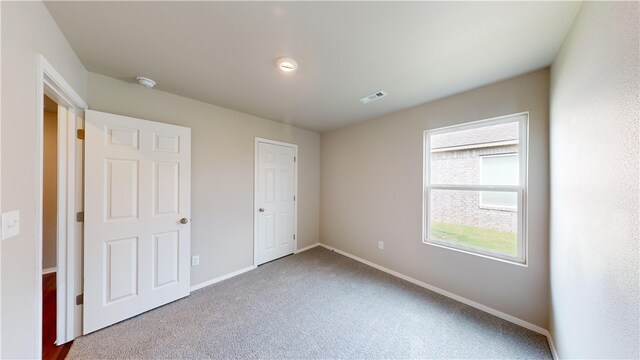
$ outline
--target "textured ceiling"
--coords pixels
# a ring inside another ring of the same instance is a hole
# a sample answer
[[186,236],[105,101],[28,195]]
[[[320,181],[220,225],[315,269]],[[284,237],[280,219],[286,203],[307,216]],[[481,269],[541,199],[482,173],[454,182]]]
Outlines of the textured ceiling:
[[[580,6],[580,2],[46,2],[47,7],[83,63],[89,71],[129,81],[140,75],[157,80],[158,89],[243,112],[321,132],[365,120],[548,66],[554,58]],[[289,55],[299,62],[298,72],[283,75],[274,66],[275,58]],[[368,104],[361,104],[359,98],[382,89],[388,92],[388,96]]]

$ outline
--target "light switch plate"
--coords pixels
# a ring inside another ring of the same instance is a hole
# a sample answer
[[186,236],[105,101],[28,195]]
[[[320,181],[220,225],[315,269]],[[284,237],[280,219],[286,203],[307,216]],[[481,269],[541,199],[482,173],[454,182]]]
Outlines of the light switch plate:
[[10,238],[19,234],[20,230],[20,212],[18,210],[2,213],[1,217],[2,239],[3,240]]

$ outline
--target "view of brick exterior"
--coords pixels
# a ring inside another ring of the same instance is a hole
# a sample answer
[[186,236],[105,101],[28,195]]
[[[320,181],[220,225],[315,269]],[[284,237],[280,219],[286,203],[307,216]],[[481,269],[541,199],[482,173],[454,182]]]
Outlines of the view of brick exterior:
[[[431,144],[431,184],[481,184],[481,157],[490,155],[513,154],[518,152],[518,123],[510,123],[483,128],[462,131],[433,136]],[[431,220],[439,222],[487,228],[497,230],[515,232],[517,228],[517,212],[513,209],[506,207],[481,205],[480,193],[476,191],[432,190],[431,197]]]

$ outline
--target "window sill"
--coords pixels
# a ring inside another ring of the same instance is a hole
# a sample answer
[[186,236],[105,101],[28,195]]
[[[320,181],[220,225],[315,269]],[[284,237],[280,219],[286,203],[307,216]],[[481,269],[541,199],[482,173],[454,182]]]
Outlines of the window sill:
[[422,241],[424,244],[448,250],[471,255],[477,256],[483,258],[501,262],[522,267],[528,267],[526,256],[524,260],[520,261],[517,259],[513,259],[503,258],[499,256],[501,255],[482,252],[478,250],[455,245],[455,244],[443,242],[443,241],[435,239],[427,239]]

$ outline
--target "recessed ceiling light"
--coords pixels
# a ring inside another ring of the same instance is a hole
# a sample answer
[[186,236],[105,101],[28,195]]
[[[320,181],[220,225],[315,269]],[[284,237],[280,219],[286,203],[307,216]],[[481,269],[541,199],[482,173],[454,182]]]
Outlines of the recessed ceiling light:
[[276,60],[276,65],[281,71],[286,72],[292,72],[296,70],[298,66],[297,62],[293,59],[288,57],[281,57]]
[[154,80],[144,77],[139,77],[136,77],[136,79],[140,85],[141,85],[148,88],[153,88],[156,86],[156,82]]

